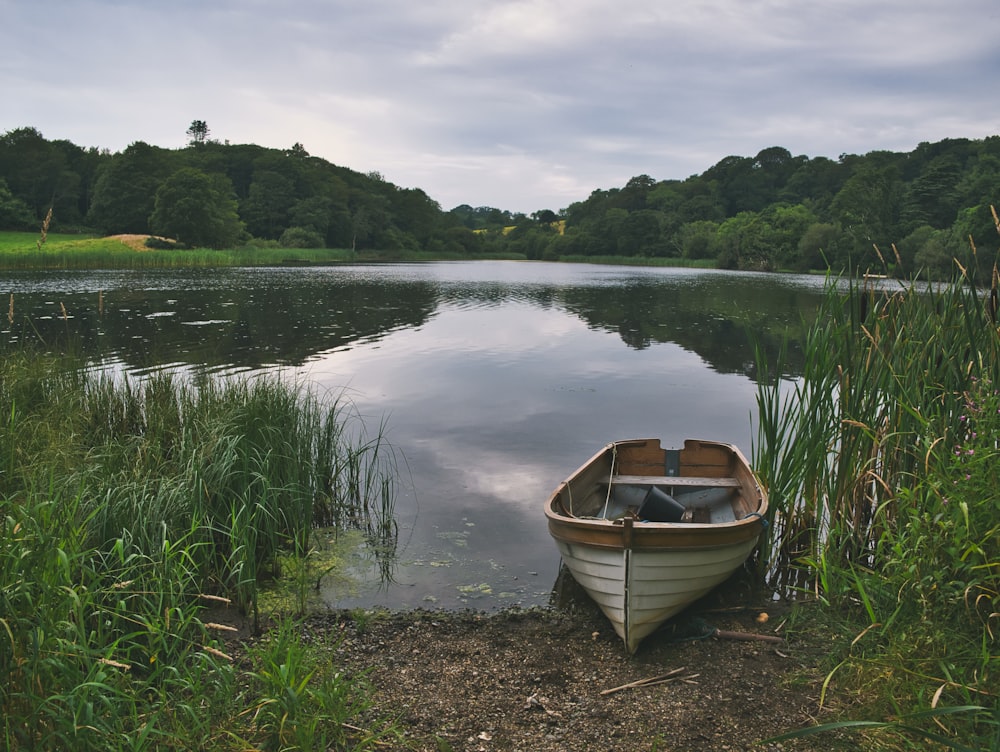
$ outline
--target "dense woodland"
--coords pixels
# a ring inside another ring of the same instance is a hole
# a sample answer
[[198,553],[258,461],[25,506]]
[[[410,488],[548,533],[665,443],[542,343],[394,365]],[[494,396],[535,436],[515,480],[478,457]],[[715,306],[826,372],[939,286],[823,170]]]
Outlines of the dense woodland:
[[998,236],[991,205],[1000,204],[1000,136],[922,143],[909,154],[881,151],[833,158],[794,156],[782,147],[770,147],[753,156],[731,156],[685,180],[659,180],[640,174],[619,188],[601,189],[559,211],[541,209],[528,216],[490,207],[460,206],[446,212],[420,188],[399,188],[376,173],[363,174],[310,155],[300,143],[283,150],[211,140],[205,121],[193,121],[185,149],[165,149],[138,141],[119,153],[49,139],[30,126],[0,135],[0,230],[38,230],[51,209],[50,231],[159,234],[191,247],[228,248],[245,244],[428,252],[448,255],[519,254],[529,259],[620,257],[679,259],[728,269],[779,270],[889,271],[900,276],[948,277],[956,263],[990,270],[997,256]]

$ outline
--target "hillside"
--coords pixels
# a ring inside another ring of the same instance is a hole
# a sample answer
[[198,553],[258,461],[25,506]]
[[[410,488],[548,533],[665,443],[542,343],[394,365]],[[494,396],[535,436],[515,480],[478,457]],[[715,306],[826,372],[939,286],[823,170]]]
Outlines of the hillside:
[[137,141],[117,154],[48,139],[28,126],[0,135],[0,230],[37,230],[51,207],[53,231],[88,231],[106,235],[159,233],[191,246],[228,249],[239,245],[412,251],[473,257],[485,253],[518,254],[529,259],[603,260],[609,258],[669,259],[722,268],[753,270],[886,270],[904,277],[923,272],[939,278],[950,275],[956,259],[964,266],[993,267],[999,241],[990,207],[1000,201],[1000,136],[923,143],[907,154],[881,151],[832,159],[795,156],[777,145],[752,156],[731,156],[684,180],[635,176],[622,187],[597,188],[587,197],[557,211],[542,208],[528,217],[498,208],[461,205],[446,212],[420,188],[400,188],[376,173],[363,174],[310,155],[299,143],[286,150],[200,140],[173,151]]

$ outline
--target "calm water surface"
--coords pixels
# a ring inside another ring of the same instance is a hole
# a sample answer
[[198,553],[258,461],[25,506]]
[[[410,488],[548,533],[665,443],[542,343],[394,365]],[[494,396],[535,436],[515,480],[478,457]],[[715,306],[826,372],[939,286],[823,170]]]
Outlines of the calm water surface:
[[94,363],[138,377],[160,368],[219,373],[278,371],[335,397],[346,394],[373,431],[384,421],[386,436],[406,462],[396,510],[401,530],[393,583],[383,587],[373,570],[358,565],[359,586],[325,585],[324,600],[336,606],[487,608],[548,603],[560,561],[545,527],[541,504],[557,483],[610,440],[655,435],[672,447],[691,437],[730,441],[750,455],[755,419],[754,355],[748,333],[751,329],[773,354],[786,336],[795,348],[803,320],[812,316],[823,292],[821,278],[708,271],[508,262],[410,264],[181,272],[27,273],[0,276],[14,301],[15,319],[3,332],[8,339],[40,337],[52,343],[66,336],[81,344]]

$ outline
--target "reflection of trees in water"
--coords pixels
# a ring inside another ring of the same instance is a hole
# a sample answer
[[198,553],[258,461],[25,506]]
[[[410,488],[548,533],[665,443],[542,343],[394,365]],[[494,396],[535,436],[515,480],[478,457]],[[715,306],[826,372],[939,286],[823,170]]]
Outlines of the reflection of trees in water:
[[820,295],[809,290],[778,284],[771,278],[711,274],[681,283],[658,277],[609,285],[513,284],[488,280],[447,284],[420,279],[401,279],[370,272],[356,278],[348,274],[274,277],[263,273],[252,284],[220,274],[211,285],[184,290],[193,283],[180,276],[175,289],[112,289],[102,294],[76,294],[63,297],[71,319],[63,320],[50,300],[21,311],[13,327],[23,337],[37,338],[52,347],[68,343],[88,357],[112,352],[131,368],[151,368],[167,363],[213,368],[253,369],[271,365],[298,365],[320,353],[380,338],[393,331],[422,326],[441,305],[476,308],[521,301],[545,309],[559,306],[596,329],[617,334],[628,347],[639,351],[657,343],[674,343],[697,354],[718,372],[756,375],[751,330],[772,363],[787,338],[786,363],[800,370],[802,325],[814,312]]
[[68,295],[65,301],[72,318],[65,320],[51,317],[42,301],[23,313],[23,335],[38,339],[51,346],[72,346],[88,357],[110,351],[133,368],[149,368],[167,363],[214,367],[256,368],[268,365],[298,365],[318,353],[381,337],[390,331],[422,325],[437,306],[435,287],[425,282],[385,283],[370,280],[362,282],[266,286],[186,290],[111,290],[102,295],[102,310],[98,310],[96,295]]
[[672,342],[700,356],[717,371],[723,373],[743,373],[753,378],[756,369],[753,337],[759,342],[772,363],[786,338],[788,345],[788,363],[797,371],[801,366],[803,322],[815,311],[819,297],[807,291],[773,285],[764,287],[746,284],[741,278],[720,284],[721,276],[696,285],[670,286],[654,282],[638,283],[617,287],[578,287],[564,290],[563,302],[567,309],[595,328],[617,333],[626,345],[637,350],[648,348],[651,344]]

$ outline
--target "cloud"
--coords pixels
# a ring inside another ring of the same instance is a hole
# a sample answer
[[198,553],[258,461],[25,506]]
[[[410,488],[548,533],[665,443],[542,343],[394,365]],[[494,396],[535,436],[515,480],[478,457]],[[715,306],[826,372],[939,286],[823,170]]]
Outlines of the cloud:
[[190,120],[205,119],[216,139],[282,148],[301,141],[311,153],[360,171],[378,170],[397,185],[422,188],[447,209],[462,202],[525,211],[563,207],[599,188],[621,187],[633,175],[683,179],[732,154],[751,156],[772,145],[810,156],[912,149],[921,141],[990,135],[1000,129],[1000,105],[993,96],[1000,60],[994,38],[1000,7],[990,0],[965,0],[945,4],[932,0],[833,0],[810,4],[785,0],[697,0],[668,4],[637,0],[427,0],[423,2],[320,0],[78,0],[47,3],[44,15],[31,0],[2,0],[0,83],[6,94],[0,131],[28,125],[82,145],[121,149],[137,139],[173,148],[184,144]]

